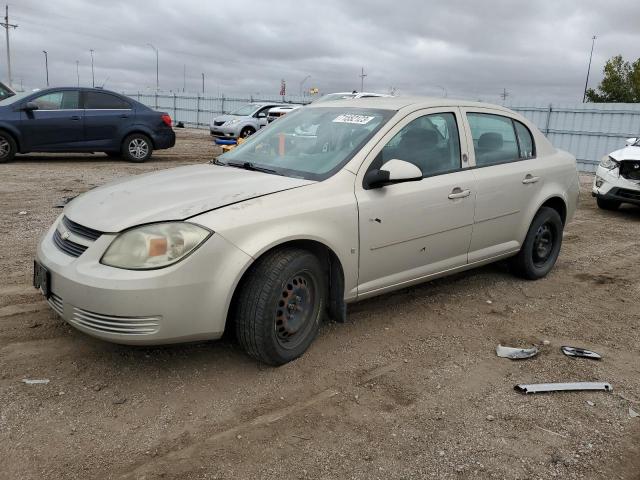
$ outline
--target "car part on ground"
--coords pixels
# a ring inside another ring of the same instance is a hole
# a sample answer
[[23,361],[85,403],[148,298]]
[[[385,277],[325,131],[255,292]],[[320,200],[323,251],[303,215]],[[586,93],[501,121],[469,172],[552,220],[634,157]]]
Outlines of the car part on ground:
[[562,346],[561,349],[562,353],[567,356],[576,357],[586,358],[590,359],[599,360],[602,358],[601,355],[595,352],[577,347],[566,346]]
[[499,344],[496,349],[496,356],[503,358],[508,358],[513,360],[530,358],[538,354],[539,352],[538,348],[534,347],[530,348],[515,348],[511,347],[503,346]]
[[519,384],[514,386],[514,389],[522,393],[527,394],[541,393],[563,391],[603,391],[612,392],[613,390],[612,386],[608,383],[600,382],[574,382],[570,383],[552,383],[530,384]]

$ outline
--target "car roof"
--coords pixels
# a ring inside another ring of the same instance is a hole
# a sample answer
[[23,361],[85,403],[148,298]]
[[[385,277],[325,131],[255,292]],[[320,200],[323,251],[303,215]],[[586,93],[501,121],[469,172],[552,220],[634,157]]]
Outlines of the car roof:
[[409,107],[416,109],[425,108],[450,107],[465,107],[488,108],[503,110],[510,113],[510,110],[501,106],[487,103],[458,100],[450,98],[432,97],[408,96],[398,96],[396,97],[369,97],[353,99],[346,99],[327,101],[316,104],[310,104],[307,108],[326,108],[330,107],[361,108],[367,108],[397,111]]

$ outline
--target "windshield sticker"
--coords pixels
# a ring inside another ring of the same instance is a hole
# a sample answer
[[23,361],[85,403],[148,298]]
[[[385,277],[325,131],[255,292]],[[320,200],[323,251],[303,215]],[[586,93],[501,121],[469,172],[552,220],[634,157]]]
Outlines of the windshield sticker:
[[375,118],[374,116],[368,116],[352,114],[342,114],[337,117],[332,121],[335,123],[344,123],[364,125],[366,124]]

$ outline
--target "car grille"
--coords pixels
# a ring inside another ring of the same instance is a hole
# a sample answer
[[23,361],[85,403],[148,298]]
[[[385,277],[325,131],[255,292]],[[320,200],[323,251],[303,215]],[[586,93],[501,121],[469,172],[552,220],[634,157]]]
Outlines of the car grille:
[[62,316],[63,314],[63,302],[61,298],[56,295],[52,293],[47,300],[50,306],[58,315]]
[[74,257],[79,257],[88,247],[84,245],[79,244],[67,239],[63,239],[59,231],[56,229],[53,235],[53,241],[56,246],[62,251],[67,254]]
[[113,334],[144,335],[155,334],[159,329],[161,316],[141,317],[124,317],[94,313],[74,306],[70,323],[96,331]]
[[615,193],[616,196],[623,198],[636,201],[640,201],[640,191],[636,191],[627,189],[618,189]]
[[69,219],[65,216],[63,216],[62,221],[67,230],[77,235],[84,237],[93,241],[97,240],[102,234],[102,232],[81,225]]
[[213,122],[214,126],[220,126],[224,125],[225,121],[215,121]]

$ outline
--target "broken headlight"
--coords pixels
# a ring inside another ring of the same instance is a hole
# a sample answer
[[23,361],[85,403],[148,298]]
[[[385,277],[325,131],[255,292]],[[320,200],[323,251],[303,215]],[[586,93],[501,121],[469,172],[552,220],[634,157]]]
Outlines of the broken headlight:
[[122,232],[111,244],[101,259],[102,264],[118,268],[137,270],[144,270],[162,268],[178,262],[189,254],[211,236],[213,232],[200,226],[184,222],[171,222],[145,225]]
[[619,163],[610,156],[606,155],[601,160],[600,165],[608,170],[612,170],[618,167]]

